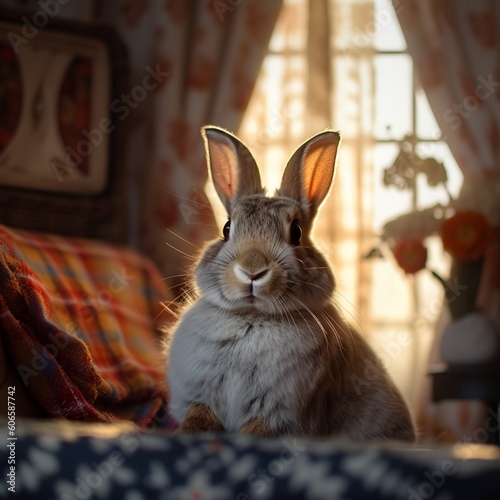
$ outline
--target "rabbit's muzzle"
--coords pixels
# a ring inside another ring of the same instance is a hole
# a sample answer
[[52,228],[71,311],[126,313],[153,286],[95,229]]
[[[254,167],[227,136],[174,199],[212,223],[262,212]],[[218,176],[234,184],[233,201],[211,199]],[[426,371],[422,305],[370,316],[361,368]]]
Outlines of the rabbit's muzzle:
[[259,252],[249,252],[251,253],[246,253],[244,257],[233,264],[233,271],[237,279],[244,285],[260,286],[269,281],[272,273],[267,260],[263,254]]
[[246,251],[243,255],[232,262],[227,268],[224,282],[227,294],[234,299],[238,299],[248,303],[257,305],[258,301],[272,302],[273,298],[282,293],[282,289],[285,284],[285,276],[283,276],[283,271],[276,263],[268,259],[263,253],[256,251]]

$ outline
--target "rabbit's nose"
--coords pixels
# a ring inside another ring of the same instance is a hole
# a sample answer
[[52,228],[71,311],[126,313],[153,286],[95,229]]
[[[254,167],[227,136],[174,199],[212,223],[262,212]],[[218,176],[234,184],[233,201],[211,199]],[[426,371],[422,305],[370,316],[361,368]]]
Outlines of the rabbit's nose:
[[236,276],[241,282],[245,284],[249,284],[257,282],[261,283],[266,281],[269,277],[269,269],[267,268],[256,270],[251,271],[238,264],[234,265],[234,272]]
[[257,251],[249,251],[236,262],[234,266],[234,273],[237,279],[242,283],[247,285],[250,284],[261,284],[270,279],[270,275],[271,273],[268,260],[266,258],[263,254]]

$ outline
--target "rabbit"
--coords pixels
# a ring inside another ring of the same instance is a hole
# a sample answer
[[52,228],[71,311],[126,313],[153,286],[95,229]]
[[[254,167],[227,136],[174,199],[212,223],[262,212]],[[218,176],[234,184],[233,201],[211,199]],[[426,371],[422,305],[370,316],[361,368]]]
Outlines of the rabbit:
[[279,188],[273,197],[266,197],[255,160],[246,146],[234,134],[214,126],[205,126],[202,130],[208,166],[215,189],[229,215],[220,238],[206,247],[194,269],[196,296],[181,314],[169,341],[167,378],[170,394],[170,413],[179,424],[178,433],[239,432],[262,436],[320,436],[337,434],[356,441],[387,439],[414,442],[416,437],[414,425],[405,401],[368,343],[350,327],[332,301],[336,281],[326,259],[314,245],[310,235],[316,215],[332,184],[340,135],[329,130],[317,134],[300,146],[288,162]]

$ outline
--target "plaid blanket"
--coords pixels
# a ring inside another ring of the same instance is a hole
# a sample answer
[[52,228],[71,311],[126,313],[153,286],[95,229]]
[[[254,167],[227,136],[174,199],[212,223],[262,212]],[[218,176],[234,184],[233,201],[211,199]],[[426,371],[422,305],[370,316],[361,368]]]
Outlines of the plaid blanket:
[[33,398],[51,415],[80,420],[99,421],[131,420],[141,426],[150,424],[166,400],[165,368],[161,358],[159,326],[172,319],[161,303],[170,300],[169,294],[157,270],[149,260],[130,250],[100,243],[32,233],[0,226],[0,330],[7,354]]

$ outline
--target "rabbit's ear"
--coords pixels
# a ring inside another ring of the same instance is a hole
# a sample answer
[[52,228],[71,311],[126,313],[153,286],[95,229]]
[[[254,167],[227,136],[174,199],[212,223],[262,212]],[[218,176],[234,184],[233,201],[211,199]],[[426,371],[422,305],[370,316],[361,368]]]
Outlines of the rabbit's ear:
[[246,146],[232,134],[220,128],[212,126],[202,127],[202,134],[204,141],[207,160],[210,169],[213,182],[217,193],[229,214],[231,213],[232,202],[242,196],[263,193],[258,167],[252,155]]
[[325,131],[314,136],[299,147],[290,159],[285,169],[281,185],[278,194],[292,198],[299,202],[304,212],[312,219],[330,190],[334,175],[337,152],[340,140],[340,136],[337,132]]

